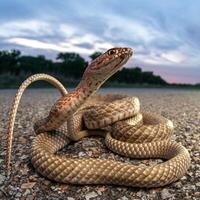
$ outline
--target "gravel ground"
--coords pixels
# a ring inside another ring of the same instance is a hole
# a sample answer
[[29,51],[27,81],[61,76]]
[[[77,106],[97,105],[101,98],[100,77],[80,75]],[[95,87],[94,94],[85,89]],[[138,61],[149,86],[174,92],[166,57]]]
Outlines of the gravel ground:
[[[13,170],[11,177],[8,180],[5,175],[4,167],[4,162],[6,138],[6,126],[8,122],[8,113],[12,99],[16,90],[0,90],[0,136],[1,140],[0,151],[0,199],[18,199],[22,200],[45,199],[89,200],[96,199],[120,200],[137,199],[147,200],[152,199],[158,200],[163,199],[189,199],[200,200],[200,147],[199,143],[200,139],[200,91],[180,90],[142,89],[106,89],[100,91],[102,92],[111,93],[123,93],[138,96],[141,102],[142,108],[159,113],[173,121],[175,126],[174,139],[180,142],[189,150],[192,160],[192,164],[187,174],[180,180],[174,183],[164,187],[152,189],[145,189],[107,185],[93,186],[82,186],[61,184],[48,180],[37,173],[31,164],[30,159],[30,151],[31,143],[35,136],[33,130],[33,122],[38,118],[43,116],[47,113],[51,106],[60,95],[57,91],[49,89],[44,90],[34,89],[30,89],[25,94],[20,105],[15,126],[14,155],[12,160]],[[108,150],[104,144],[103,139],[95,138],[86,138],[65,148],[63,152],[70,154],[75,157],[86,157],[90,156],[104,158],[111,158],[136,164],[142,163],[147,165],[161,161],[145,160],[132,160],[116,155]]]

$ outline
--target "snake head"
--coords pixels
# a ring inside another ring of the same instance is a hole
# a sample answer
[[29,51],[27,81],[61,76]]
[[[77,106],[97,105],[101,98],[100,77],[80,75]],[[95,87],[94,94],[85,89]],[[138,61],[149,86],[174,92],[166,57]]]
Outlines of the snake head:
[[110,77],[121,67],[126,63],[131,56],[132,56],[133,52],[131,48],[123,47],[125,48],[119,47],[114,48],[110,49],[98,57],[89,64],[85,72],[84,73],[83,78],[89,77],[97,79],[99,81],[104,81],[108,79]]

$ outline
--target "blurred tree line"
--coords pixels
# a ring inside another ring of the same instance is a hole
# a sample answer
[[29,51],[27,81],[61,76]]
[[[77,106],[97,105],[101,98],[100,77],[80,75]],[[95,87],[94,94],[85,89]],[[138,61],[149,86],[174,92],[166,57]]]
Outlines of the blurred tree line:
[[[22,55],[19,50],[12,50],[10,51],[0,51],[0,75],[4,74],[8,74],[8,75],[17,77],[23,74],[25,77],[37,73],[47,73],[55,76],[59,78],[61,76],[73,84],[74,83],[78,83],[88,63],[83,57],[76,53],[59,53],[56,58],[56,61],[54,61],[47,59],[42,55],[36,56],[38,57],[32,56]],[[154,75],[153,72],[143,72],[141,68],[137,67],[133,68],[124,68],[118,72],[108,80],[110,84],[138,84],[160,85],[164,86],[169,84],[159,76]],[[101,52],[94,52],[90,57],[92,60],[101,55]]]

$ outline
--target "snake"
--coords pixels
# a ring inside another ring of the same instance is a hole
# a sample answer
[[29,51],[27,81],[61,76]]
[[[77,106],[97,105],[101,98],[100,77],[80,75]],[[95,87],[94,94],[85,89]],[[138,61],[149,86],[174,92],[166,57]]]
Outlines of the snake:
[[[139,98],[131,96],[118,94],[104,94],[94,95],[103,83],[119,70],[129,59],[133,54],[133,49],[126,47],[115,47],[107,51],[89,63],[83,74],[80,82],[74,90],[68,93],[64,86],[55,78],[46,74],[37,74],[33,75],[24,81],[17,92],[10,111],[8,127],[6,162],[6,168],[8,175],[11,170],[11,156],[14,125],[18,106],[22,95],[26,88],[32,83],[39,80],[44,80],[55,86],[60,91],[61,97],[54,104],[46,117],[37,120],[34,124],[34,129],[36,136],[32,142],[31,153],[31,161],[37,172],[47,178],[58,182],[83,185],[108,184],[147,188],[164,186],[176,181],[185,175],[190,166],[191,160],[188,150],[181,144],[171,139],[174,128],[172,121],[156,113],[148,112],[140,108]],[[75,142],[89,136],[97,136],[104,137],[106,146],[113,152],[125,157],[142,159],[143,158],[162,158],[163,162],[148,166],[144,165],[135,165],[131,163],[118,161],[113,159],[87,158],[74,158],[64,155],[60,155],[56,152],[68,145],[73,141]]]

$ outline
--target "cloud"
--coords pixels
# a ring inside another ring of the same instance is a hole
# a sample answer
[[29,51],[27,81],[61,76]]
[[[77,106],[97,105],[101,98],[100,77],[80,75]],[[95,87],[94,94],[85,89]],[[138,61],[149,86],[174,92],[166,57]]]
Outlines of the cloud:
[[74,26],[67,24],[60,24],[59,28],[59,32],[61,32],[65,37],[69,37],[72,36],[78,32],[78,29]]
[[160,75],[166,80],[167,80],[172,83],[195,83],[199,82],[200,67],[189,67],[185,66],[181,67],[176,65],[166,64],[161,64],[157,65],[149,63],[147,65],[146,63],[142,61],[137,59],[137,57],[136,55],[134,60],[133,58],[128,64],[127,67],[136,66],[143,66],[143,71],[153,71],[155,75]]
[[90,54],[94,51],[89,50],[86,48],[82,48],[77,46],[73,46],[70,44],[69,43],[55,44],[44,42],[39,41],[37,40],[21,38],[14,38],[10,39],[7,39],[8,43],[15,43],[15,44],[23,46],[28,47],[39,49],[43,49],[56,51],[61,52],[66,52],[70,51],[71,52],[75,52],[83,54]]
[[169,51],[171,52],[161,54],[161,57],[171,62],[177,64],[175,63],[179,64],[182,63],[187,60],[187,56],[182,53],[178,51]]
[[43,42],[31,39],[19,38],[13,38],[6,40],[10,43],[15,43],[15,44],[29,47],[33,48],[42,49],[54,50],[59,51],[65,51],[66,49],[54,44],[48,43]]
[[150,2],[146,0],[141,1],[137,0],[128,0],[123,5],[120,1],[112,0],[108,1],[104,0],[98,1],[87,0],[87,4],[80,0],[74,1],[36,0],[31,3],[25,0],[9,0],[0,2],[1,11],[0,14],[0,21],[1,25],[0,34],[1,41],[0,48],[18,48],[23,52],[31,54],[43,54],[52,56],[57,54],[58,51],[74,51],[86,56],[96,51],[103,51],[114,46],[128,46],[133,48],[135,53],[135,58],[127,66],[133,66],[140,63],[142,67],[161,73],[160,75],[164,77],[170,69],[170,74],[166,79],[171,81],[172,77],[176,77],[176,73],[174,69],[183,69],[177,73],[187,72],[183,77],[183,81],[190,80],[192,83],[192,78],[187,78],[187,73],[191,70],[191,77],[193,76],[195,81],[197,81],[196,74],[194,69],[199,70],[200,60],[199,56],[200,52],[200,25],[199,10],[200,2],[196,0],[192,3],[186,0],[178,1],[178,0],[163,2],[157,0]]
[[[77,52],[77,53],[89,55],[96,51],[100,49],[107,49],[113,47],[111,44],[102,42],[96,42],[94,46],[93,46],[91,41],[91,43],[87,43],[85,42],[90,41],[88,37],[88,36],[84,38],[80,38],[80,40],[84,43],[77,43],[73,41],[77,41],[72,38],[67,42],[62,42],[55,44],[46,42],[42,42],[34,39],[20,38],[15,38],[7,39],[6,41],[11,44],[14,44],[22,46],[34,48],[38,49],[42,49],[51,50],[59,52]],[[94,48],[88,48],[88,44],[89,45]]]
[[19,36],[24,36],[37,35],[37,37],[39,37],[43,35],[48,35],[52,33],[51,30],[50,24],[47,23],[42,21],[36,20],[22,20],[18,21],[13,21],[6,23],[1,24],[0,37],[5,37],[7,38]]

